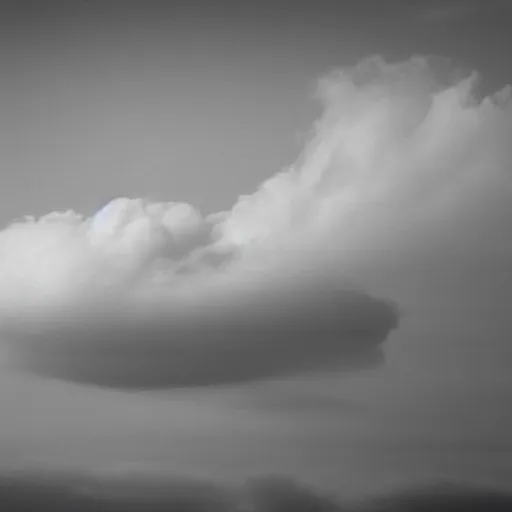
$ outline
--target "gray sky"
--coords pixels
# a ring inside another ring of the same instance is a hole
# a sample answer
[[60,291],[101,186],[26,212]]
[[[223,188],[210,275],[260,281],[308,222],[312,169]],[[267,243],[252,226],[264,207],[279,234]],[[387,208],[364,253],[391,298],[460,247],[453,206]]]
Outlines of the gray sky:
[[0,95],[3,164],[0,184],[5,193],[0,209],[0,221],[4,224],[17,216],[70,208],[89,214],[114,197],[125,196],[187,201],[207,212],[229,208],[241,193],[251,193],[262,180],[293,162],[308,138],[312,122],[319,114],[319,106],[312,99],[317,78],[333,68],[357,63],[361,58],[377,53],[392,59],[406,58],[415,53],[439,54],[456,60],[457,65],[479,70],[492,90],[509,82],[512,71],[507,58],[509,9],[506,2],[488,2],[485,9],[464,8],[475,2],[306,2],[302,3],[228,2],[111,2],[3,2],[0,61],[3,86]]
[[[281,473],[349,494],[443,478],[507,487],[512,480],[512,395],[511,309],[510,172],[511,107],[484,103],[471,110],[461,77],[470,69],[481,73],[474,96],[479,99],[512,83],[509,54],[512,11],[506,2],[318,2],[281,4],[254,2],[22,2],[1,5],[0,48],[0,150],[2,155],[0,221],[5,225],[24,216],[71,210],[89,217],[115,198],[136,198],[114,202],[90,220],[68,213],[43,222],[29,220],[2,232],[0,267],[2,330],[0,389],[0,467],[7,472],[19,468],[70,467],[119,472],[136,470],[240,480],[255,474]],[[96,372],[127,372],[129,381],[145,387],[129,365],[154,371],[163,354],[197,371],[210,387],[173,389],[179,378],[140,392],[103,385]],[[271,378],[251,382],[246,365],[232,358],[232,350],[272,363]],[[165,201],[187,202],[205,214],[229,210],[227,221],[171,210]],[[44,367],[43,373],[16,366],[19,346]],[[365,366],[367,351],[352,346],[354,331],[364,347],[378,345],[384,355]],[[71,362],[76,350],[92,375],[84,385]],[[304,360],[326,360],[326,354],[341,361],[297,372]],[[408,59],[417,54],[435,54],[453,61],[430,64]],[[385,61],[358,68],[353,68],[365,57],[379,54]],[[223,380],[236,367],[243,376],[226,386]],[[322,99],[314,99],[320,77],[325,77]],[[302,172],[276,174],[296,162]],[[327,75],[336,69],[349,69],[346,75]],[[346,290],[346,278],[362,295]]]

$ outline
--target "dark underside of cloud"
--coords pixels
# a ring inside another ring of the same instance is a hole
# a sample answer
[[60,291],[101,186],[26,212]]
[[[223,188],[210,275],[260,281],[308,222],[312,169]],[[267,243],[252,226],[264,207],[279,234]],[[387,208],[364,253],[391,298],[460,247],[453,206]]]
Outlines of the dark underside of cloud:
[[159,315],[118,321],[109,317],[106,321],[84,322],[45,328],[30,334],[25,333],[15,340],[19,352],[18,362],[21,367],[39,375],[75,382],[124,389],[143,389],[233,384],[310,371],[327,367],[348,371],[370,367],[382,361],[382,344],[398,323],[398,312],[394,304],[359,292],[323,288],[317,291],[309,290],[308,294],[287,294],[282,298],[274,295],[229,306],[230,315],[224,314],[224,307],[210,309],[199,316],[179,315],[164,318]]
[[68,476],[64,478],[43,476],[6,477],[0,481],[0,509],[11,512],[23,512],[47,510],[54,512],[101,512],[177,511],[182,512],[235,512],[242,511],[265,512],[469,512],[509,512],[512,508],[512,493],[457,484],[437,484],[390,493],[385,495],[348,502],[315,491],[283,478],[262,478],[247,482],[243,487],[235,489],[209,483],[183,480],[116,478],[81,476]]

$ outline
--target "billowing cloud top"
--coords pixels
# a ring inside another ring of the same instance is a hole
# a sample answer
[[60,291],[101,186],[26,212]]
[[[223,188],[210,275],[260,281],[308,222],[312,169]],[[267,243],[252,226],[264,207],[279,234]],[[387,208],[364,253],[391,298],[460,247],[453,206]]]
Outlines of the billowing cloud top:
[[211,384],[239,381],[311,368],[331,360],[353,368],[379,359],[379,346],[399,321],[395,304],[356,290],[382,295],[381,278],[395,268],[442,268],[433,254],[473,270],[484,263],[509,261],[512,245],[506,228],[510,213],[511,102],[509,88],[479,100],[473,95],[477,74],[462,79],[444,62],[419,57],[394,65],[373,57],[352,68],[332,72],[318,85],[325,112],[315,125],[314,136],[295,165],[264,182],[254,194],[241,197],[230,211],[204,217],[190,205],[123,198],[114,200],[89,219],[74,212],[55,212],[37,219],[29,217],[10,225],[0,235],[0,323],[18,361],[40,373],[107,385],[134,387]]

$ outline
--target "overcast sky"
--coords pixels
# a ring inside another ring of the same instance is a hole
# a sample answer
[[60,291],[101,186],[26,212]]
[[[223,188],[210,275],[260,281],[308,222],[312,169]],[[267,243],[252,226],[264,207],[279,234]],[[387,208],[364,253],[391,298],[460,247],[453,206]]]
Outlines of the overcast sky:
[[0,250],[0,468],[6,472],[23,468],[68,468],[120,472],[136,470],[239,481],[256,474],[282,474],[351,495],[442,478],[506,487],[512,482],[512,357],[510,315],[512,304],[512,163],[511,40],[512,9],[506,1],[211,2],[87,1],[3,2],[0,8],[0,149],[1,153]]

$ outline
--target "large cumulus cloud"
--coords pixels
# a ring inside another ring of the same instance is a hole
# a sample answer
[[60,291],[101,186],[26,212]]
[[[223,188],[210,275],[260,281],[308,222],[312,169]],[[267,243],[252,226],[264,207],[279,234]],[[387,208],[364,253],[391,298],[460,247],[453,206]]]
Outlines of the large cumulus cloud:
[[375,363],[380,359],[380,344],[397,322],[395,306],[311,274],[298,275],[278,268],[269,259],[262,268],[245,265],[236,248],[221,246],[217,232],[219,214],[205,219],[190,205],[121,198],[111,202],[89,219],[72,212],[53,213],[38,219],[28,218],[10,225],[0,236],[1,256],[0,274],[1,284],[0,306],[2,332],[11,349],[11,361],[42,375],[108,386],[132,388],[206,385],[243,381],[313,368],[334,358],[343,366],[352,368]]
[[[444,60],[416,57],[404,62],[389,64],[375,56],[351,68],[334,71],[320,82],[319,96],[324,105],[324,113],[315,126],[315,135],[294,168],[266,181],[255,194],[241,198],[221,226],[223,238],[250,252],[255,245],[295,243],[311,256],[316,265],[318,253],[349,276],[361,275],[363,269],[373,275],[398,258],[403,262],[428,253],[442,253],[444,248],[463,252],[467,250],[510,249],[504,241],[509,213],[512,116],[509,87],[481,99],[474,94],[480,77],[475,73],[463,78]],[[467,252],[461,263],[472,260],[472,252]]]
[[195,385],[239,381],[318,367],[329,360],[353,369],[379,360],[381,344],[398,322],[397,302],[403,306],[406,291],[422,282],[421,276],[429,276],[425,286],[464,281],[471,275],[483,282],[503,283],[512,249],[507,227],[511,217],[510,178],[512,120],[509,88],[482,98],[474,93],[478,75],[459,75],[444,61],[417,57],[402,63],[388,63],[373,57],[351,68],[334,71],[320,81],[318,92],[325,111],[315,125],[313,137],[296,163],[263,183],[255,193],[240,197],[231,210],[204,217],[190,205],[135,199],[116,199],[89,219],[72,212],[54,213],[38,219],[27,218],[10,225],[0,235],[0,310],[5,338],[11,340],[12,357],[37,372],[82,381],[121,386]]

